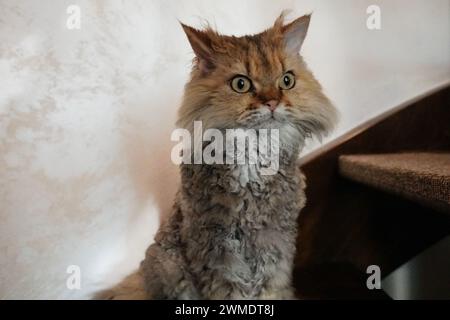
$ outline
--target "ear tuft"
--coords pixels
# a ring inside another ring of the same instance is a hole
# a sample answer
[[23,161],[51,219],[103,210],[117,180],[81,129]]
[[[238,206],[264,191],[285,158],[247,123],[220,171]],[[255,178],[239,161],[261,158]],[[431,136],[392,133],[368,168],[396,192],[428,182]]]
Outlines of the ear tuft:
[[183,29],[198,60],[198,66],[202,72],[208,72],[214,68],[213,59],[213,54],[212,41],[208,32],[206,31],[202,31],[186,25],[180,22]]
[[[286,51],[290,54],[298,54],[306,37],[310,21],[311,15],[312,14],[308,14],[296,19],[288,24],[282,27],[282,31],[284,38]],[[279,19],[285,16],[282,14]]]

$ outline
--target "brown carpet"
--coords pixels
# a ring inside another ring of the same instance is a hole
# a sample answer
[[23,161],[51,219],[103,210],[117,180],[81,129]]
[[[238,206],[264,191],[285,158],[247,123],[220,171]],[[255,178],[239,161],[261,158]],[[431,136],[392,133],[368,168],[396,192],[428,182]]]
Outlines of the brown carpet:
[[385,191],[403,196],[434,208],[441,211],[450,212],[450,153],[418,153],[372,154],[374,155],[344,155],[339,157],[339,168],[341,175],[350,179]]

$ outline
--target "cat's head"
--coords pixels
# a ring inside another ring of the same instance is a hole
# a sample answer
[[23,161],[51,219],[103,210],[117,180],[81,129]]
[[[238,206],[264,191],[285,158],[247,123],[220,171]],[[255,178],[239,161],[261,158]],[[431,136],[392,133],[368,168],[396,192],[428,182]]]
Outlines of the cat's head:
[[209,27],[203,31],[181,24],[196,55],[190,80],[186,85],[183,103],[179,111],[178,126],[191,130],[194,121],[203,121],[203,128],[227,129],[232,128],[278,128],[289,133],[290,138],[302,142],[311,135],[320,137],[328,132],[335,125],[337,113],[334,107],[323,93],[320,85],[309,70],[299,53],[307,33],[311,15],[306,15],[286,24],[282,13],[271,28],[258,34],[240,37],[221,35]]

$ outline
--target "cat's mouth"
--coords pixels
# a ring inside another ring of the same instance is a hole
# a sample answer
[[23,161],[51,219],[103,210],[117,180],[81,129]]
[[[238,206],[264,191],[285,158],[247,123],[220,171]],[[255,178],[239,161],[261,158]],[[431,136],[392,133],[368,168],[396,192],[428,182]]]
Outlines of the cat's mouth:
[[258,124],[261,126],[265,125],[268,128],[277,128],[284,124],[285,120],[281,118],[274,113],[272,113],[272,114],[261,120],[262,121]]
[[269,110],[271,109],[265,107],[261,107],[255,111],[249,112],[244,118],[238,119],[238,123],[243,125],[248,128],[261,129],[273,129],[280,128],[288,122],[288,118],[286,114],[285,106],[280,106],[274,110]]

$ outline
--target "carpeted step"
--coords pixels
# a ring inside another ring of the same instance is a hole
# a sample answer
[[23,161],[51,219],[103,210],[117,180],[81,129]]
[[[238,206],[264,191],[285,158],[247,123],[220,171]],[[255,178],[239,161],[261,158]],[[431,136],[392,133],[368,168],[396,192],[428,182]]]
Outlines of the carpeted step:
[[352,180],[392,193],[400,195],[410,199],[432,207],[440,211],[450,212],[450,153],[427,153],[416,152],[412,153],[377,154],[359,155],[343,155],[339,157],[339,168],[341,175]]

